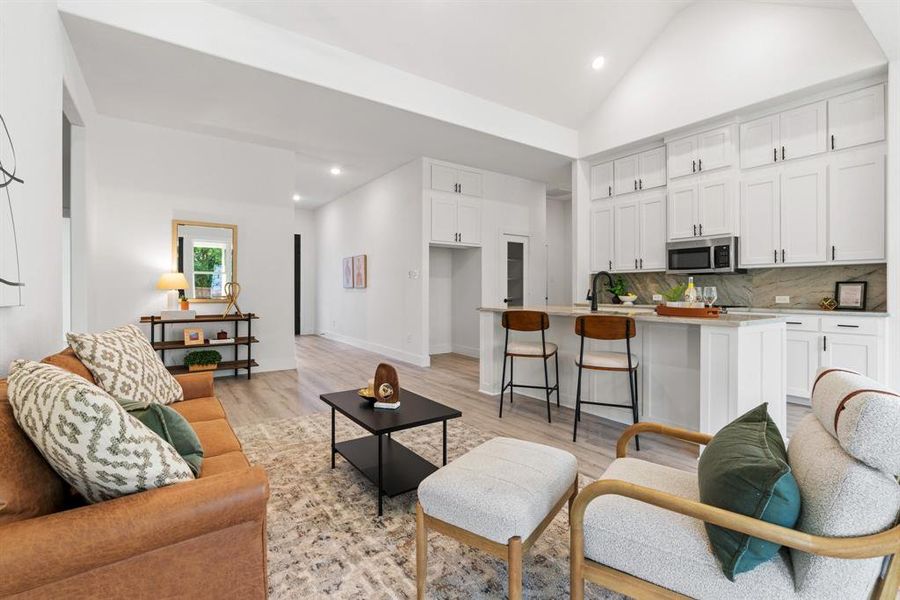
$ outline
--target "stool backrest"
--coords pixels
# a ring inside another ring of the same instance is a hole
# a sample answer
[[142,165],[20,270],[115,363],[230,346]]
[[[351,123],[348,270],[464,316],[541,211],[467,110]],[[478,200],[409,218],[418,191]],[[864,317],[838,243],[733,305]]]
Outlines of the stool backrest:
[[502,314],[502,325],[504,328],[516,331],[539,331],[549,329],[549,317],[547,313],[539,311],[521,310],[512,310],[506,311]]
[[621,340],[635,337],[636,333],[635,322],[631,317],[600,315],[584,315],[576,318],[575,325],[575,331],[577,335],[593,339],[606,340]]

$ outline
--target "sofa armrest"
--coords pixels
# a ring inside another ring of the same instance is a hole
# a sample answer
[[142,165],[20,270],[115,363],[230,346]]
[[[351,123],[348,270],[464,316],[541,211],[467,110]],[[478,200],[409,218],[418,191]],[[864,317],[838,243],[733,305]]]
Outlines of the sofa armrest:
[[627,428],[622,434],[617,442],[616,451],[617,458],[622,458],[627,456],[627,449],[629,441],[635,436],[639,434],[654,433],[681,440],[695,443],[699,445],[705,445],[709,443],[713,437],[713,435],[651,422],[639,422]]
[[221,474],[139,493],[79,508],[4,525],[0,530],[3,550],[0,554],[0,597],[28,590],[73,576],[80,573],[239,524],[250,522],[264,523],[269,490],[265,471],[258,467]]
[[214,377],[211,371],[187,373],[174,376],[184,391],[184,400],[189,400],[199,398],[214,396]]

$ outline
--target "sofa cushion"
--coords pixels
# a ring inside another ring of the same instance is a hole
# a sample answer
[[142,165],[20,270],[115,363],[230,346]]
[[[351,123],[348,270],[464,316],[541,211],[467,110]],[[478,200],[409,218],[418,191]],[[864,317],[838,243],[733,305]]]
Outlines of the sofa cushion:
[[[866,465],[845,452],[836,438],[823,427],[815,415],[809,414],[800,423],[792,435],[788,449],[788,456],[802,495],[802,511],[796,529],[815,535],[846,537],[871,534],[890,528],[900,512],[900,487],[892,476]],[[838,589],[844,598],[867,598],[876,580],[882,559],[847,560],[818,556],[792,549],[791,554],[797,589],[810,597],[829,597]]]
[[205,459],[202,466],[200,477],[208,477],[237,470],[246,469],[251,467],[245,455],[239,451],[233,451],[227,453]]
[[166,404],[183,399],[183,389],[176,379],[171,375],[139,328],[133,325],[128,325],[98,334],[67,334],[67,339],[77,356],[91,372],[98,385],[120,402],[141,402]]
[[77,356],[70,346],[65,349],[57,353],[44,358],[41,362],[59,367],[82,377],[91,383],[96,384],[95,380],[89,369],[85,365]]
[[91,502],[95,502],[193,479],[190,468],[173,447],[127,413],[118,402],[103,390],[72,373],[48,364],[16,360],[11,367],[9,379],[9,398],[16,421],[57,473]]
[[67,486],[41,455],[16,422],[7,395],[7,385],[5,380],[0,380],[0,525],[53,513],[62,509],[65,503]]
[[[604,495],[593,500],[586,509],[584,517],[584,554],[589,559],[693,598],[738,600],[795,598],[789,562],[780,554],[751,571],[736,576],[734,581],[729,581],[723,573],[713,553],[702,521],[632,499],[613,495]],[[695,474],[632,458],[622,458],[614,461],[600,479],[621,480],[652,488],[699,502],[698,484]],[[837,588],[829,597],[842,597]]]
[[[703,503],[789,528],[796,524],[800,511],[800,493],[787,459],[787,453],[780,433],[767,411],[767,404],[763,403],[722,428],[707,445],[698,462],[698,477],[700,498]],[[705,525],[714,552],[719,559],[726,577],[733,580],[735,575],[752,569],[775,556],[782,545],[707,523]]]
[[197,435],[203,448],[204,456],[206,459],[227,453],[237,451],[241,451],[241,445],[227,420],[222,419],[207,421],[200,421],[192,423],[193,428]]
[[200,421],[205,421],[221,419],[225,419],[226,415],[220,401],[214,397],[205,397],[189,400],[179,401],[169,406],[183,416],[187,421],[192,423]]
[[534,443],[508,438],[494,438],[473,449],[446,466],[441,468],[421,482],[418,489],[419,499],[425,514],[501,544],[506,544],[511,537],[519,536],[524,541],[539,525],[575,480],[577,465],[575,457],[566,451]]
[[134,417],[156,434],[173,446],[178,453],[188,464],[195,477],[200,475],[203,458],[203,449],[199,439],[191,425],[184,417],[168,406],[158,404],[140,403],[129,403],[122,406]]
[[847,453],[866,464],[891,475],[900,476],[900,418],[900,396],[872,379],[851,371],[836,369],[821,369],[816,378],[811,397],[811,402],[814,413],[825,430],[836,438]]

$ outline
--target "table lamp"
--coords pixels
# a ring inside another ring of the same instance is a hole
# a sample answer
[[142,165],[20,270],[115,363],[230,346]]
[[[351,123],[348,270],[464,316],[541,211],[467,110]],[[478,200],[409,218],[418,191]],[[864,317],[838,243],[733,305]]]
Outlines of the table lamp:
[[179,307],[178,290],[184,290],[188,288],[188,283],[184,275],[179,272],[168,272],[161,275],[157,283],[157,289],[168,291],[167,307],[171,310],[177,310]]

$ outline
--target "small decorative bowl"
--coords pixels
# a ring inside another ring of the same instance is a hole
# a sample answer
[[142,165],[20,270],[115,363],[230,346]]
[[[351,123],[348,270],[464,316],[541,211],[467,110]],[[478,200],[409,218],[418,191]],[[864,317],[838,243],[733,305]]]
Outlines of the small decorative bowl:
[[625,305],[633,305],[637,297],[634,293],[626,295],[618,296],[619,300]]

